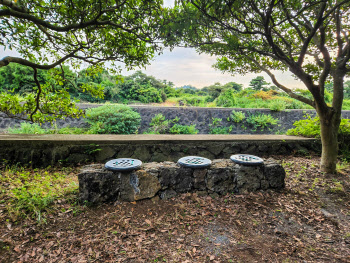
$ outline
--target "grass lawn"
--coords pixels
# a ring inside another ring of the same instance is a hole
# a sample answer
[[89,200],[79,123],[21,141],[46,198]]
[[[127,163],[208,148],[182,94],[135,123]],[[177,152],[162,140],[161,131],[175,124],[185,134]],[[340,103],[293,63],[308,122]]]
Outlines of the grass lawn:
[[79,168],[62,168],[32,169],[16,167],[2,167],[0,181],[0,262],[7,262],[253,262],[350,262],[350,168],[348,164],[339,165],[340,172],[336,175],[330,175],[319,172],[319,157],[273,156],[283,163],[287,173],[285,190],[279,192],[269,191],[238,195],[214,196],[199,196],[195,194],[184,194],[167,201],[156,198],[132,203],[119,202],[92,207],[87,204],[78,204],[77,199],[77,174]]

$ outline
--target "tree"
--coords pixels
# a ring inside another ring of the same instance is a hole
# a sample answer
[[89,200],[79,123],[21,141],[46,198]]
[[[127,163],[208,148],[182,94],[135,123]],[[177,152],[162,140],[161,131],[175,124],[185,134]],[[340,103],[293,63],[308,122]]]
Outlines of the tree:
[[[161,18],[161,0],[104,1],[96,0],[52,0],[48,1],[30,0],[0,0],[0,48],[6,48],[15,49],[22,57],[5,57],[0,60],[0,68],[15,63],[32,68],[35,87],[31,90],[34,92],[21,99],[9,93],[5,93],[0,100],[0,111],[5,112],[8,116],[39,121],[52,120],[53,113],[57,117],[68,115],[74,117],[81,114],[70,100],[69,94],[65,89],[66,81],[62,64],[72,64],[76,70],[82,64],[95,66],[86,73],[93,76],[102,71],[103,62],[112,61],[112,67],[115,61],[124,62],[127,67],[142,66],[149,62],[155,52],[160,51],[159,45],[155,42]],[[42,84],[38,78],[38,70],[51,70],[51,81],[55,81],[60,85]],[[81,89],[98,97],[103,95],[102,89],[85,85]]]
[[233,82],[229,82],[225,84],[224,83],[224,88],[227,89],[232,89],[236,91],[237,92],[241,91],[243,86],[244,85]]
[[255,90],[259,91],[260,90],[266,91],[268,88],[265,86],[271,84],[267,82],[266,82],[263,76],[259,76],[255,78],[250,81],[249,87],[250,87]]
[[[291,97],[301,101],[315,108],[320,119],[322,148],[321,169],[326,172],[336,172],[336,165],[338,150],[338,143],[337,139],[344,93],[344,77],[349,75],[350,43],[349,28],[350,0],[303,0],[223,0],[179,0],[177,5],[168,16],[173,21],[163,28],[163,36],[168,45],[178,45],[180,41],[184,42],[189,46],[196,47],[199,52],[205,52],[219,57],[216,67],[224,71],[243,74],[249,72],[259,73],[264,72],[269,75],[274,85],[285,92]],[[275,76],[272,70],[288,70],[305,85],[312,95],[311,99],[300,95],[284,85]],[[327,105],[325,98],[325,84],[333,80],[333,99],[331,104]]]

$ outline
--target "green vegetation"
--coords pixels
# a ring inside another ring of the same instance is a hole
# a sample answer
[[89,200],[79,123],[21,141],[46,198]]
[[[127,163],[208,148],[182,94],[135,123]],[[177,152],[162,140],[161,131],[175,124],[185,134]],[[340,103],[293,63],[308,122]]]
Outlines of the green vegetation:
[[[304,136],[304,137],[319,138],[320,136],[320,120],[318,116],[314,118],[309,115],[306,115],[307,119],[303,120],[296,121],[293,125],[296,127],[287,131],[287,135]],[[350,119],[342,119],[340,123],[339,132],[339,138],[349,137],[350,135]]]
[[53,169],[49,167],[45,169],[28,169],[21,167],[14,166],[10,167],[2,167],[0,174],[0,187],[1,185],[0,197],[1,203],[5,204],[5,209],[11,221],[16,221],[22,218],[29,217],[35,219],[40,223],[45,222],[45,219],[48,213],[50,213],[52,208],[51,204],[55,202],[59,199],[72,199],[71,202],[77,202],[76,197],[78,186],[76,179],[75,180],[76,171],[70,168],[58,169]]
[[262,131],[266,128],[268,128],[274,125],[278,124],[279,119],[274,118],[269,114],[255,113],[257,114],[251,114],[251,115],[247,117],[246,122],[252,126],[254,131],[255,130],[259,129]]
[[[306,104],[315,109],[321,121],[322,152],[321,165],[322,171],[330,173],[336,172],[336,166],[338,151],[338,143],[337,132],[339,127],[345,91],[345,79],[349,77],[350,41],[347,35],[340,33],[348,28],[348,18],[350,14],[350,2],[326,1],[315,2],[303,1],[258,1],[254,0],[232,1],[226,4],[214,0],[200,1],[180,0],[174,8],[168,11],[169,23],[161,27],[163,42],[166,46],[173,47],[180,45],[195,47],[198,53],[205,53],[217,57],[217,62],[214,66],[220,70],[231,74],[264,73],[268,75],[273,83],[279,90],[283,90],[288,96]],[[274,75],[276,70],[289,72],[302,83],[304,88],[308,90],[311,96],[305,96],[288,87]],[[251,81],[250,86],[253,90],[267,91],[268,83],[260,76]],[[330,102],[328,94],[324,91],[328,88],[333,96]],[[275,110],[283,109],[282,105],[272,105]],[[336,38],[334,38],[334,32],[338,32]]]
[[8,128],[8,133],[11,134],[43,134],[48,133],[46,129],[44,129],[40,126],[37,124],[33,123],[33,124],[25,122],[22,122],[20,126],[20,128]]
[[[175,88],[173,83],[163,80],[158,80],[139,71],[129,76],[113,75],[105,70],[101,70],[94,72],[83,70],[76,72],[67,66],[65,66],[65,80],[52,76],[50,72],[44,71],[38,71],[40,79],[44,82],[50,81],[51,85],[52,91],[65,89],[65,96],[69,96],[71,100],[69,105],[73,105],[77,102],[103,103],[107,102],[127,104],[134,103],[159,103],[166,102],[169,104],[182,106],[213,107],[256,108],[267,108],[275,111],[279,111],[287,109],[310,109],[312,107],[297,100],[287,97],[285,93],[277,91],[275,86],[265,86],[261,89],[248,87],[243,90],[243,85],[232,82],[224,84],[216,83],[212,85],[199,89],[192,86],[186,86]],[[28,100],[27,96],[33,96],[29,87],[35,86],[35,82],[32,79],[32,71],[21,65],[12,65],[6,67],[0,68],[0,88],[4,95],[3,100],[16,100],[19,105],[24,101]],[[312,97],[311,93],[307,90],[296,90],[297,93],[310,98]],[[344,101],[343,109],[350,109],[350,97]],[[332,99],[332,94],[326,90],[325,94],[329,103]],[[75,111],[76,117],[81,115],[82,111]],[[345,90],[350,89],[350,82],[346,86]],[[263,77],[259,77],[259,81],[265,81]],[[332,88],[331,82],[327,87]],[[47,121],[54,121],[48,117]],[[60,86],[57,81],[62,82]],[[61,97],[56,98],[58,101]],[[52,94],[51,90],[48,94]]]
[[222,124],[222,119],[220,118],[212,118],[212,122],[209,125],[209,133],[212,134],[230,134],[231,130],[232,132],[233,127],[232,125],[228,127],[224,127]]
[[136,133],[140,125],[141,121],[140,114],[136,112],[129,107],[125,105],[115,105],[107,104],[100,107],[95,108],[91,108],[87,110],[86,115],[87,122],[91,125],[90,130],[92,133],[103,134],[131,134]]
[[[287,131],[287,135],[291,135],[308,137],[313,138],[321,138],[320,131],[321,131],[320,126],[320,120],[318,116],[314,118],[307,114],[307,119],[296,121],[293,125],[296,127]],[[341,119],[340,126],[338,132],[338,142],[340,146],[339,148],[341,157],[345,161],[350,161],[350,147],[348,143],[350,136],[350,119]]]
[[[70,102],[72,94],[76,88],[81,92],[87,91],[93,97],[102,99],[104,87],[108,87],[113,78],[101,83],[91,82],[91,77],[95,78],[98,73],[102,74],[105,61],[110,61],[109,66],[114,73],[118,67],[115,62],[123,62],[127,68],[139,67],[145,66],[162,48],[159,44],[159,20],[164,18],[161,13],[162,7],[162,1],[157,0],[143,1],[138,0],[130,2],[126,1],[116,4],[112,1],[97,2],[88,0],[83,2],[79,0],[65,0],[52,2],[28,1],[0,2],[1,15],[1,34],[7,38],[0,41],[0,50],[7,49],[17,50],[18,56],[6,56],[0,59],[0,69],[4,68],[5,72],[0,73],[0,87],[5,90],[0,99],[0,111],[12,116],[21,113],[23,119],[35,122],[52,121],[63,116],[78,117],[83,113]],[[83,64],[90,66],[85,70],[81,71],[80,82],[64,65],[70,65],[77,71]],[[16,96],[18,91],[22,91],[26,93],[20,102]],[[4,84],[3,78],[10,80]],[[10,89],[15,94],[5,91]]]
[[178,124],[179,118],[175,118],[171,120],[166,119],[164,115],[160,113],[160,114],[155,115],[152,119],[150,123],[150,129],[145,133],[152,134],[196,134],[199,132],[198,131],[195,127],[195,125],[182,125]]
[[65,127],[61,128],[45,129],[35,123],[22,122],[19,128],[8,128],[7,133],[12,134],[82,134],[89,133],[88,129],[73,127],[75,128]]
[[236,123],[240,123],[241,122],[246,118],[245,114],[241,111],[232,111],[232,112],[229,118],[228,117],[228,121],[232,121]]

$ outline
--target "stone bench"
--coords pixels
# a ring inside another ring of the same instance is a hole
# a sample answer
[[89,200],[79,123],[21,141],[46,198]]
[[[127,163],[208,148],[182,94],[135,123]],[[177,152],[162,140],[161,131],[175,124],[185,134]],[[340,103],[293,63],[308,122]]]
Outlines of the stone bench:
[[154,197],[158,195],[161,199],[167,199],[175,196],[179,193],[192,192],[196,192],[200,191],[205,194],[209,194],[216,193],[222,195],[228,193],[241,193],[261,190],[274,189],[280,189],[284,188],[285,171],[283,167],[275,161],[271,159],[265,160],[263,165],[257,166],[248,166],[235,164],[231,160],[221,159],[213,160],[211,167],[204,169],[198,169],[184,168],[173,162],[149,163],[145,163],[139,170],[127,172],[119,172],[106,170],[103,164],[95,164],[84,167],[78,176],[79,182],[79,197],[81,201],[87,201],[92,203],[111,202],[118,200],[127,201],[135,201]]

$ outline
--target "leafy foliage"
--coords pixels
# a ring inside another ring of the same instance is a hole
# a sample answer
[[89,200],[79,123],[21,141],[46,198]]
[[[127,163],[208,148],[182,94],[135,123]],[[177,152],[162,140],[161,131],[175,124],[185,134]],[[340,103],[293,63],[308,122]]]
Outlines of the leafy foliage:
[[164,134],[168,132],[170,123],[171,121],[166,119],[164,115],[160,113],[153,117],[149,125],[150,125],[151,129],[150,127],[149,133],[160,134]]
[[[320,136],[320,121],[319,117],[314,117],[314,118],[309,115],[306,115],[307,119],[297,121],[292,125],[296,127],[287,131],[287,135],[304,136],[304,137],[319,138]],[[340,123],[339,132],[340,138],[346,137],[350,137],[350,119],[342,119]]]
[[266,128],[269,128],[270,126],[278,124],[278,119],[274,118],[273,117],[271,114],[255,113],[257,114],[251,114],[251,115],[247,117],[246,122],[252,126],[254,131],[258,129],[263,130]]
[[170,128],[169,133],[172,134],[197,134],[198,132],[198,131],[195,127],[197,126],[195,125],[181,125],[177,123],[176,123]]
[[220,118],[212,118],[212,122],[209,125],[209,133],[212,134],[230,134],[233,128],[232,126],[226,127],[225,128],[222,124],[222,119]]
[[232,111],[232,113],[231,113],[229,118],[228,116],[228,121],[232,121],[236,123],[240,123],[241,122],[246,118],[245,113],[244,113],[241,111]]
[[86,113],[86,118],[87,122],[91,125],[90,129],[91,133],[108,134],[131,134],[136,133],[140,125],[141,119],[140,114],[134,111],[129,107],[125,105],[115,105],[107,104],[100,107],[88,109]]
[[216,100],[216,104],[217,106],[228,107],[234,107],[236,103],[234,95],[234,91],[231,89],[226,89],[228,90],[223,91]]
[[172,120],[170,120],[166,119],[164,115],[160,113],[160,114],[155,115],[152,119],[150,123],[150,128],[147,133],[152,134],[196,134],[199,132],[198,131],[195,127],[195,125],[184,125],[178,124],[179,120],[177,117]]
[[275,111],[282,111],[286,109],[287,105],[288,104],[284,101],[282,100],[274,100],[270,105],[270,110]]
[[[79,117],[83,114],[71,103],[69,94],[77,88],[92,94],[81,97],[88,100],[94,97],[98,102],[103,96],[101,84],[91,83],[88,78],[79,83],[70,82],[70,74],[65,74],[64,64],[71,64],[76,71],[84,62],[90,66],[88,75],[95,75],[90,72],[101,72],[105,61],[111,61],[110,66],[115,70],[117,61],[123,62],[128,69],[137,66],[145,66],[152,58],[155,52],[161,51],[161,47],[154,41],[157,37],[161,18],[160,12],[162,2],[158,0],[144,1],[125,1],[118,3],[111,1],[97,2],[93,0],[79,0],[25,1],[0,1],[0,21],[1,27],[0,48],[15,49],[21,57],[5,57],[0,60],[0,68],[16,63],[26,67],[20,67],[16,66],[4,72],[0,72],[0,78],[10,79],[11,77],[23,75],[23,78],[15,78],[16,81],[9,81],[8,85],[2,86],[2,91],[27,92],[20,104],[9,92],[4,94],[6,100],[0,100],[0,110],[10,117],[19,117],[37,122],[53,121],[56,117],[60,118],[64,116]],[[51,80],[45,79],[45,74],[39,70],[50,70]],[[32,72],[32,81],[28,76],[28,67]]]

